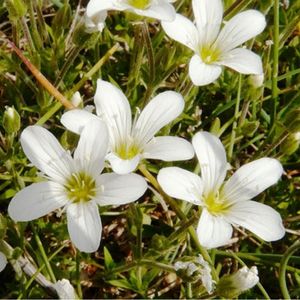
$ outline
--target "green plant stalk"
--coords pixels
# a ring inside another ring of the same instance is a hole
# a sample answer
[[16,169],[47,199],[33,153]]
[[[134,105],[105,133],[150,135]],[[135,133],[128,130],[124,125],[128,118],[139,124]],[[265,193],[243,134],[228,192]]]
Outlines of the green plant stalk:
[[276,119],[276,115],[278,96],[278,88],[277,84],[278,76],[278,72],[279,50],[279,0],[274,0],[273,9],[274,14],[273,33],[273,57],[272,78],[272,94],[271,119],[271,123],[270,121],[271,128],[273,127]]
[[[258,282],[257,285],[261,291],[264,297],[264,299],[268,299],[268,300],[272,299],[270,297],[260,282]],[[230,251],[230,252],[235,259],[243,266],[247,266],[243,261],[243,260],[238,257],[233,251]]]
[[48,110],[36,123],[36,125],[40,125],[40,126],[42,125],[50,119],[62,106],[63,105],[59,102],[56,102],[54,106],[50,107],[52,108]]
[[29,13],[30,23],[32,27],[32,36],[35,46],[39,49],[41,49],[43,46],[43,44],[38,31],[36,19],[34,15],[34,7],[33,0],[30,0],[29,3],[28,7],[29,9]]
[[80,279],[80,255],[79,251],[76,251],[76,282],[77,292],[80,300],[83,296],[82,291]]
[[299,249],[300,249],[300,242],[298,239],[292,246],[288,248],[288,249],[284,254],[280,263],[279,274],[279,281],[282,294],[285,300],[286,299],[291,299],[289,293],[286,282],[286,275],[287,265],[289,260],[293,253]]
[[[149,181],[158,192],[162,195],[165,200],[171,207],[176,213],[177,216],[182,220],[187,220],[186,216],[182,211],[174,199],[173,199],[166,194],[164,193],[156,179],[147,169],[145,165],[141,165],[140,164],[139,169],[141,172]],[[210,264],[212,272],[212,276],[215,281],[218,281],[218,276],[215,270],[208,252],[207,251],[207,250],[200,245],[195,229],[194,229],[191,225],[188,230],[190,235],[192,238],[197,248],[205,260]]]
[[229,162],[230,162],[232,158],[235,141],[236,135],[237,124],[239,116],[239,111],[241,95],[242,80],[242,76],[243,75],[239,74],[238,88],[236,101],[234,117],[234,121],[232,127],[231,135],[230,139],[230,143],[228,149],[228,158]]
[[32,57],[35,56],[36,50],[35,51],[35,46],[32,39],[29,28],[28,27],[25,17],[21,17],[21,21],[23,32],[28,42],[29,48],[29,52]]
[[34,226],[35,225],[30,226],[32,227],[34,235],[35,240],[37,244],[39,250],[42,257],[47,270],[52,282],[55,283],[56,281],[56,279],[53,271],[48,258],[46,254],[45,250],[41,241]]

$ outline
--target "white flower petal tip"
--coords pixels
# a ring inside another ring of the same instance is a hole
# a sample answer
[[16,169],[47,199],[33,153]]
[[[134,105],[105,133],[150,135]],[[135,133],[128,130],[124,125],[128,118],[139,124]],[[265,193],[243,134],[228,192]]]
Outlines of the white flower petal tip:
[[78,299],[78,297],[73,286],[71,285],[70,281],[66,279],[58,280],[58,281],[52,285],[53,287],[56,291],[58,295],[59,299]]
[[177,167],[167,167],[169,168],[164,168],[159,171],[157,178],[158,181],[165,193],[172,197],[190,202],[197,205],[201,205],[202,203],[201,199],[202,195],[203,185],[200,177],[193,173]]
[[3,271],[6,266],[7,262],[6,256],[1,252],[0,253],[0,272]]
[[191,60],[189,64],[189,75],[194,85],[198,86],[202,86],[210,84],[217,80],[221,74],[222,70],[222,67],[218,65],[214,64],[209,64],[203,63],[199,55],[194,55]]
[[167,136],[162,137],[155,137],[148,143],[144,149],[143,157],[149,159],[159,159],[165,161],[173,161],[188,160],[194,157],[194,150],[191,143],[182,138]]

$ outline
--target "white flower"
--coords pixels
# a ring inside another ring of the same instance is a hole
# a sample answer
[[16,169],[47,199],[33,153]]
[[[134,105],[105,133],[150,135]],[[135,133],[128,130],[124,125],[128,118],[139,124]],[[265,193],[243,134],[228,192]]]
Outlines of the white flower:
[[102,31],[104,26],[104,22],[106,17],[106,11],[111,10],[123,11],[125,10],[130,11],[138,15],[166,21],[171,21],[175,19],[176,13],[174,7],[169,3],[175,1],[169,0],[90,0],[87,6],[86,15],[86,24],[89,30],[97,30]]
[[[184,107],[184,101],[181,95],[172,91],[168,91],[161,93],[151,100],[141,113],[137,121],[132,123],[132,119],[130,105],[126,97],[121,90],[108,82],[98,80],[95,97],[96,113],[104,120],[108,127],[110,138],[110,152],[107,157],[111,165],[114,172],[121,174],[129,173],[135,170],[142,158],[149,159],[158,159],[166,161],[183,160],[189,159],[194,156],[194,152],[190,143],[182,138],[169,136],[153,137],[160,129],[180,115]],[[74,109],[65,113],[61,119],[62,124],[68,129],[79,134],[86,123],[92,118],[97,119],[98,117],[83,110]]]
[[105,124],[99,120],[91,120],[82,131],[73,159],[69,152],[65,151],[50,132],[39,126],[29,126],[22,132],[21,142],[24,152],[31,162],[46,175],[47,181],[32,184],[17,193],[9,204],[8,211],[12,219],[16,221],[30,221],[45,215],[59,208],[64,207],[67,214],[68,230],[72,241],[79,250],[86,252],[93,252],[97,250],[100,243],[102,227],[97,204],[101,206],[110,205],[120,205],[135,201],[144,194],[147,185],[143,177],[133,174],[121,176],[113,173],[101,174],[104,164],[104,159],[107,152],[108,136]]
[[172,167],[161,169],[158,175],[158,180],[164,191],[170,196],[187,201],[202,207],[202,212],[197,229],[197,232],[200,243],[205,247],[210,248],[218,247],[228,243],[232,235],[232,225],[241,226],[251,231],[265,241],[274,241],[283,237],[285,232],[280,215],[269,206],[250,200],[270,186],[276,183],[282,175],[283,170],[281,164],[275,159],[265,157],[249,163],[243,166],[234,173],[228,181],[224,182],[226,174],[227,166],[225,150],[220,140],[213,135],[207,132],[199,132],[193,138],[193,145],[200,164],[201,172],[201,178],[193,173],[176,167]]
[[53,283],[53,287],[56,291],[59,297],[59,299],[78,299],[78,298],[74,289],[70,282],[66,279],[61,279],[63,280],[58,280],[54,285]]
[[199,86],[209,84],[216,80],[221,74],[223,65],[233,69],[243,74],[262,74],[262,65],[261,58],[249,50],[237,47],[262,32],[266,25],[265,17],[259,12],[255,10],[249,10],[239,13],[227,22],[224,27],[220,30],[223,12],[222,0],[192,0],[193,10],[196,22],[196,26],[187,18],[179,14],[176,15],[176,19],[172,22],[162,22],[163,30],[172,38],[190,48],[194,53],[189,64],[189,74],[191,79],[194,84]]
[[0,272],[3,271],[7,263],[7,260],[5,255],[1,252],[0,253]]

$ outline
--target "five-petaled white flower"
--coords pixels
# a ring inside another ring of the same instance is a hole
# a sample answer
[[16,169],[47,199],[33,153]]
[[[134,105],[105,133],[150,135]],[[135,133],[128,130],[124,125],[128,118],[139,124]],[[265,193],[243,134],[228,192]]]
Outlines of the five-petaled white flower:
[[147,187],[144,178],[136,174],[120,175],[112,173],[101,174],[108,145],[108,134],[106,126],[100,119],[88,122],[82,132],[73,158],[68,151],[64,150],[55,137],[47,130],[39,126],[29,126],[22,132],[21,143],[25,154],[33,164],[46,175],[47,181],[32,184],[17,193],[9,204],[8,211],[12,219],[16,221],[30,221],[45,215],[59,208],[64,207],[67,214],[68,230],[72,241],[79,250],[86,252],[95,252],[100,244],[102,227],[97,204],[101,206],[126,204],[134,201],[143,195]]
[[5,255],[1,252],[0,253],[0,272],[3,271],[7,263],[7,260]]
[[189,74],[191,79],[194,84],[200,86],[209,84],[216,80],[220,75],[222,71],[222,66],[226,66],[235,70],[243,74],[262,74],[262,65],[261,58],[251,51],[246,49],[237,47],[262,32],[266,25],[265,16],[257,10],[249,10],[239,13],[227,22],[224,27],[220,30],[223,12],[222,0],[193,0],[192,3],[196,26],[188,19],[182,15],[178,14],[173,22],[162,22],[162,26],[168,36],[190,48],[195,53],[191,59],[189,65]]
[[[168,161],[184,160],[191,159],[194,155],[193,147],[189,142],[182,138],[169,136],[153,137],[160,129],[180,115],[184,107],[184,100],[180,94],[172,91],[167,91],[159,94],[148,103],[136,121],[132,125],[132,119],[130,106],[128,100],[121,90],[110,83],[102,80],[98,80],[96,93],[94,98],[97,114],[107,124],[110,136],[110,151],[107,158],[114,172],[121,174],[125,174],[134,171],[142,158],[157,159]],[[62,124],[68,129],[79,134],[86,123],[92,118],[98,119],[98,117],[84,110],[75,109],[65,113],[61,119]]]
[[232,235],[232,225],[241,226],[251,231],[265,241],[274,241],[282,238],[285,232],[280,215],[273,209],[266,205],[250,200],[270,186],[276,183],[282,175],[283,170],[281,164],[275,159],[265,157],[249,163],[241,167],[233,174],[229,180],[223,183],[226,175],[227,167],[226,155],[225,150],[221,142],[218,138],[207,132],[199,132],[193,138],[193,145],[200,164],[201,172],[201,178],[195,174],[177,167],[172,167],[161,169],[158,175],[158,181],[166,193],[173,197],[193,203],[202,207],[202,212],[197,228],[197,232],[200,243],[205,247],[210,248],[218,247],[228,243]]
[[175,1],[171,0],[90,0],[87,6],[86,15],[86,25],[88,29],[92,31],[97,30],[102,31],[104,27],[105,23],[105,19],[109,10],[126,11],[124,10],[130,11],[138,15],[152,18],[165,21],[174,21],[176,13],[174,7],[169,3]]

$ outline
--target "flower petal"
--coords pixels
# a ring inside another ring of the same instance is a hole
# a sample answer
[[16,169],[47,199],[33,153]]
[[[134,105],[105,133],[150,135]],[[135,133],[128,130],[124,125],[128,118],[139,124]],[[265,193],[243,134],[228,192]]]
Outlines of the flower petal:
[[157,179],[163,190],[167,194],[172,197],[190,202],[196,205],[202,205],[201,196],[202,198],[203,185],[200,177],[193,173],[177,167],[168,167],[160,170],[158,174]]
[[227,199],[231,202],[238,202],[251,199],[256,196],[269,187],[277,182],[280,178],[283,172],[283,169],[279,161],[275,159],[265,157],[246,164],[237,170],[225,184],[221,191],[221,197]]
[[192,143],[194,147],[196,154],[198,158],[201,170],[201,177],[203,181],[204,190],[204,194],[207,196],[211,191],[217,191],[223,182],[225,178],[227,169],[227,163],[225,150],[221,142],[217,137],[213,135],[208,132],[198,132],[193,138]]
[[236,15],[228,21],[221,31],[216,41],[216,47],[223,53],[235,48],[240,45],[259,34],[265,29],[266,23],[265,16],[257,10],[246,10]]
[[188,47],[195,52],[198,51],[198,47],[199,41],[198,32],[196,26],[187,18],[179,14],[176,14],[176,17],[174,21],[170,22],[162,22],[162,26],[166,34],[173,39],[178,42]]
[[161,136],[154,138],[148,143],[144,149],[143,157],[149,159],[159,159],[165,161],[170,161],[187,160],[193,158],[194,154],[194,151],[191,143],[182,138],[170,136]]
[[22,221],[20,222],[30,221],[41,217],[67,204],[68,200],[65,194],[64,187],[57,183],[49,181],[31,184],[30,186],[26,187],[17,193],[10,202],[8,208],[8,212],[11,218],[15,221]]
[[72,165],[72,158],[68,152],[64,150],[55,137],[50,132],[43,128],[39,126],[33,125],[35,126],[30,126],[24,129],[21,135],[21,144],[24,152],[30,161],[40,170],[47,175],[55,180],[62,182],[70,173]]
[[98,184],[102,186],[102,191],[97,195],[95,199],[100,206],[111,205],[121,205],[133,202],[140,198],[144,194],[147,189],[147,184],[145,180],[142,176],[136,174],[132,174],[120,175],[112,173],[103,174],[99,177]]
[[7,263],[7,260],[5,255],[1,252],[0,253],[0,272],[3,271]]
[[150,101],[143,110],[140,115],[133,129],[133,137],[135,141],[140,144],[141,147],[145,145],[148,141],[152,139],[155,134],[163,127],[169,123],[177,118],[182,112],[184,108],[184,100],[182,96],[178,93],[171,91],[167,91],[159,94]]
[[219,32],[223,14],[223,5],[221,0],[193,0],[192,2],[195,19],[197,27],[199,32],[200,38],[200,43],[203,45],[211,45],[216,38]]
[[69,111],[68,111],[63,114],[60,121],[68,130],[73,132],[80,135],[83,129],[86,124],[87,123],[92,120],[97,120],[100,118],[95,115],[83,109],[74,109]]
[[140,161],[141,157],[139,154],[130,159],[123,159],[121,158],[116,154],[112,152],[106,156],[106,158],[109,162],[113,171],[118,174],[127,174],[133,172],[137,168]]
[[194,55],[191,59],[189,65],[189,75],[193,83],[198,86],[202,86],[207,85],[213,82],[220,76],[222,71],[222,67],[218,65],[212,64],[207,64],[203,63],[199,55]]
[[102,32],[105,26],[105,21],[107,17],[107,11],[101,11],[97,13],[92,15],[91,17],[88,17],[86,13],[84,22],[85,20],[86,31],[90,33],[95,32],[97,31]]
[[107,128],[104,122],[97,118],[97,120],[92,120],[87,123],[84,128],[80,136],[79,142],[77,147],[74,153],[74,159],[80,163],[79,169],[84,169],[96,175],[101,173],[104,165],[104,160],[107,153],[108,147],[108,141],[109,141]]
[[207,248],[214,248],[222,246],[228,244],[232,236],[233,231],[232,227],[223,217],[211,215],[206,209],[203,209],[198,225],[197,230],[199,241],[201,245]]
[[164,21],[171,21],[175,20],[176,12],[173,6],[169,2],[164,0],[159,0],[161,1],[153,1],[149,8],[145,9],[137,9],[133,8],[132,10],[137,14],[139,15],[148,17],[153,18]]
[[86,13],[87,17],[91,18],[100,12],[102,12],[108,10],[122,10],[122,6],[118,5],[118,1],[112,0],[100,0],[102,1],[96,0],[90,0],[88,4],[86,9]]
[[94,100],[95,102],[97,114],[101,117],[106,124],[107,124],[110,136],[112,149],[118,145],[118,144],[123,143],[127,140],[130,134],[131,130],[131,111],[129,103],[126,97],[121,90],[116,87],[110,83],[99,79],[97,82],[97,88]]
[[74,203],[70,204],[67,208],[67,213],[68,229],[70,236],[71,240],[77,248],[81,251],[89,253],[94,252],[98,249],[100,243],[102,231],[102,226],[97,204],[93,200],[88,202],[82,202]]
[[272,208],[266,205],[253,201],[236,202],[226,214],[226,219],[234,225],[238,225],[243,227],[247,229],[266,241],[275,241],[280,239],[284,236],[285,232],[280,214],[278,213]]
[[235,70],[236,71],[243,74],[262,74],[263,72],[262,62],[261,57],[249,50],[242,48],[237,48],[232,50],[231,50],[221,57],[220,61],[219,63],[228,67]]

